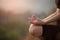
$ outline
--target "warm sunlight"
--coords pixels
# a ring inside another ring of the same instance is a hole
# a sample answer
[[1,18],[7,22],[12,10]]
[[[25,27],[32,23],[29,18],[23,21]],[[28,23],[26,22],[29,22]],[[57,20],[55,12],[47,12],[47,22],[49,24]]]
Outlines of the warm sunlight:
[[45,12],[48,11],[47,13],[51,11],[51,9],[55,8],[55,5],[54,0],[53,1],[51,0],[2,0],[1,3],[2,8],[6,10],[7,12],[9,10],[14,12],[17,13],[23,13],[29,10],[30,12],[39,13],[43,11]]
[[26,5],[27,5],[25,1],[21,0],[2,0],[1,4],[2,2],[2,8],[5,8],[3,9],[13,11],[17,12],[21,12],[25,10],[26,8],[27,10]]
[[[58,20],[57,19],[59,15],[59,12],[60,10],[57,10],[56,12],[57,7],[55,6],[57,6],[55,2],[58,2],[54,0],[0,0],[0,40],[42,40],[40,39],[44,40],[47,39],[48,40],[52,40],[50,39],[54,40],[52,38],[56,39],[53,37],[57,37],[58,40],[60,40],[60,32],[59,33],[57,33],[59,31],[60,31],[60,30],[60,28],[56,26],[59,26],[60,24],[59,23],[60,21]],[[58,34],[57,35],[55,35],[56,33]],[[57,21],[55,21],[56,18]]]

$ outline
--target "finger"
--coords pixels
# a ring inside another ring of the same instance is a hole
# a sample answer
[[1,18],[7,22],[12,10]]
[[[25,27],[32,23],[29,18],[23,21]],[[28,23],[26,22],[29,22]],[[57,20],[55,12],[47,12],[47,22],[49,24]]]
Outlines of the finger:
[[30,17],[28,22],[31,23],[34,21],[34,19],[33,21]]
[[31,17],[34,21],[36,18],[36,16],[34,15]]
[[38,21],[36,20],[32,22],[32,24],[39,25],[40,25],[42,24]]
[[29,17],[28,20],[34,20],[34,18],[33,17]]
[[31,21],[30,19],[29,23],[33,24],[37,24],[37,21]]
[[32,24],[34,24],[34,21],[30,20],[28,22]]
[[28,19],[29,21],[33,21],[33,20],[30,16]]

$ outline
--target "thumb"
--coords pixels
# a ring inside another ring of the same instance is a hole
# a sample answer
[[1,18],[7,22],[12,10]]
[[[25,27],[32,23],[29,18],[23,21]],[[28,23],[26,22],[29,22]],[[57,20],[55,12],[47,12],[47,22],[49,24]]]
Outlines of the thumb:
[[36,18],[36,16],[34,14],[32,17],[32,20],[35,20]]

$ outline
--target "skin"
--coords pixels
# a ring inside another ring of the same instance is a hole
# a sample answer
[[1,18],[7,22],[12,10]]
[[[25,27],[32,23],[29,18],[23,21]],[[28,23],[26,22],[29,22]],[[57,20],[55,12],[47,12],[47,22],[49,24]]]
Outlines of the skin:
[[[32,36],[37,37],[43,36],[42,35],[42,30],[43,32],[42,26],[38,26],[33,24],[31,24],[29,28],[29,32]],[[36,19],[38,18],[33,15],[31,19],[31,21],[35,21],[33,20],[38,21]]]
[[33,24],[31,24],[29,28],[29,32],[32,36],[37,37],[43,36],[42,35],[42,30],[43,32],[42,27],[43,26],[37,26]]
[[[57,8],[56,12],[45,18],[42,20],[35,19],[34,21],[33,18],[31,16],[32,20],[30,19],[30,22],[31,24],[35,24],[35,25],[44,25],[44,24],[47,24],[58,19],[60,17],[60,9]],[[36,22],[35,20],[37,20]],[[33,20],[33,21],[32,20]]]
[[[56,12],[50,15],[51,15],[43,19],[42,21],[41,19],[37,19],[38,17],[37,17],[33,15],[30,20],[29,22],[32,24],[30,25],[29,32],[30,32],[30,34],[32,34],[34,36],[38,37],[42,35],[42,31],[43,29],[42,29],[42,25],[45,25],[53,21],[57,20],[60,17],[60,9],[57,8]],[[39,29],[38,31],[37,29]],[[34,29],[32,30],[32,29]],[[39,31],[40,30],[40,31]],[[38,35],[37,35],[38,34]]]
[[45,22],[45,24],[49,23],[58,19],[59,19],[60,15],[60,9],[57,8],[57,11],[44,19],[43,18],[43,22]]

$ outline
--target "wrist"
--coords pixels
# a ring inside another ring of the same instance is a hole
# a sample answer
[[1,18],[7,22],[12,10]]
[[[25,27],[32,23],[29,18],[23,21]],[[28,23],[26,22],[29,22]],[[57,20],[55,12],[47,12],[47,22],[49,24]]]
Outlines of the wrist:
[[44,20],[42,20],[43,24],[41,25],[44,25],[48,23]]

